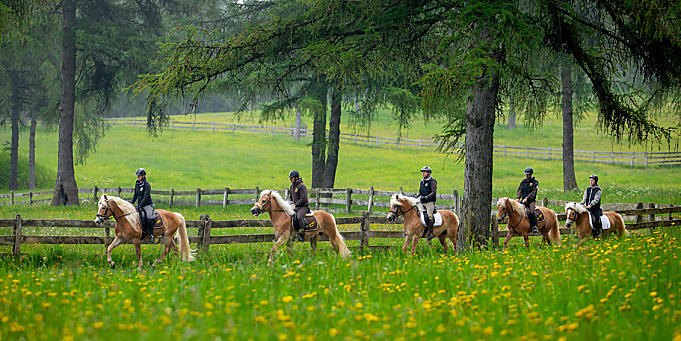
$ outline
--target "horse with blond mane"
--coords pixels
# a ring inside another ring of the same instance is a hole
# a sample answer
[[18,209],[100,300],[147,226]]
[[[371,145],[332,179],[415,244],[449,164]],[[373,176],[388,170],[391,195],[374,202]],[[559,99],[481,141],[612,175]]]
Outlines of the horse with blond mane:
[[[111,254],[113,249],[124,242],[133,242],[138,259],[138,270],[142,270],[141,245],[141,240],[142,232],[139,215],[134,206],[127,201],[117,197],[104,194],[100,198],[98,204],[98,211],[96,215],[95,223],[99,225],[109,218],[113,217],[116,223],[114,229],[115,238],[107,248],[107,261],[113,269],[116,264],[112,261]],[[158,212],[163,222],[163,227],[154,229],[154,236],[162,235],[165,242],[165,247],[160,257],[152,264],[153,269],[171,250],[178,254],[178,248],[173,238],[176,232],[179,232],[179,237],[181,259],[185,261],[193,261],[194,257],[193,252],[190,248],[186,225],[184,218],[180,213],[159,209]]]
[[[275,234],[275,241],[270,253],[268,260],[268,264],[272,263],[277,249],[285,243],[287,243],[287,251],[292,254],[291,249],[293,230],[291,218],[295,213],[290,204],[283,199],[277,191],[271,190],[265,190],[261,192],[260,197],[251,209],[251,213],[255,216],[265,212],[269,213],[270,219],[273,225]],[[315,210],[311,212],[317,220],[317,229],[310,231],[305,231],[305,237],[309,238],[313,252],[316,252],[317,246],[317,242],[321,234],[326,235],[337,253],[343,258],[349,257],[351,253],[347,247],[343,238],[340,234],[337,229],[335,218],[330,214],[321,210]]]
[[[423,234],[425,227],[420,218],[418,211],[418,199],[396,193],[391,196],[390,202],[391,206],[387,218],[390,221],[395,221],[399,215],[404,215],[404,221],[405,241],[402,248],[405,253],[411,240],[411,252],[414,253],[419,237]],[[446,254],[448,251],[448,243],[446,238],[449,238],[453,244],[454,251],[456,248],[459,220],[455,213],[447,210],[438,210],[437,212],[442,216],[442,225],[433,227],[433,235],[437,236]]]
[[[569,228],[573,224],[575,224],[575,228],[578,234],[578,245],[583,244],[589,236],[592,236],[591,229],[589,212],[585,206],[580,203],[570,202],[565,205],[566,221],[566,226]],[[613,211],[604,211],[603,214],[607,218],[610,223],[610,228],[602,230],[602,237],[606,238],[613,233],[620,237],[629,233],[626,229],[625,224],[621,215]]]
[[[517,201],[506,197],[502,197],[497,201],[498,222],[501,222],[504,218],[508,216],[508,232],[503,248],[505,249],[512,236],[521,236],[524,238],[525,246],[529,248],[529,235],[530,225],[524,205]],[[536,207],[540,212],[544,219],[537,222],[537,227],[543,237],[542,241],[550,245],[552,241],[559,245],[560,243],[560,235],[557,216],[553,210],[543,207],[538,206]]]

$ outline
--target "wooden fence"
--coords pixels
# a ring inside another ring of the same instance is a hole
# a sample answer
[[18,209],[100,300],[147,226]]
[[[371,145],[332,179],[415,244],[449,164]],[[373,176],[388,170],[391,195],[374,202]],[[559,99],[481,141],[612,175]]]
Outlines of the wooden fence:
[[[574,150],[574,160],[584,162],[635,165],[641,165],[645,167],[658,164],[669,165],[681,165],[681,151],[671,152],[607,152]],[[296,127],[261,126],[223,123],[169,121],[167,128],[172,129],[181,129],[240,132],[282,134],[295,136]],[[408,148],[422,150],[434,150],[440,146],[431,140],[395,138],[347,133],[340,133],[340,140],[357,144],[385,148]],[[562,149],[527,147],[499,145],[494,145],[493,153],[498,156],[551,160],[562,160]],[[136,126],[146,126],[146,119],[111,118],[107,120],[113,125]],[[304,128],[299,128],[300,136],[312,134],[312,130]],[[460,144],[454,148],[461,148]]]
[[[20,256],[21,244],[103,244],[106,248],[113,239],[111,232],[114,222],[108,221],[98,227],[92,220],[66,220],[24,219],[18,214],[15,219],[8,219],[0,220],[0,227],[13,227],[13,235],[0,235],[0,245],[11,245],[15,256]],[[220,235],[212,235],[212,229],[219,229],[245,227],[272,227],[270,220],[234,220],[212,221],[208,215],[204,215],[198,220],[186,220],[187,228],[198,228],[197,236],[190,236],[190,243],[195,243],[200,250],[208,250],[211,245],[217,245],[247,243],[262,243],[271,242],[274,238],[274,234]],[[354,217],[336,218],[337,225],[359,225],[359,230],[340,232],[346,240],[356,240],[360,242],[360,247],[366,250],[370,245],[370,239],[399,239],[404,238],[404,232],[400,230],[402,221],[390,222],[384,217],[376,217],[367,212],[363,212],[361,216]],[[617,211],[621,214],[637,216],[636,222],[627,224],[627,230],[647,229],[651,231],[655,228],[665,226],[673,226],[681,224],[681,219],[672,215],[681,213],[681,205],[667,208],[648,208]],[[61,236],[27,235],[21,230],[26,227],[39,228],[43,227],[62,228],[104,229],[104,236]],[[499,239],[505,237],[508,231],[498,229],[496,215],[492,213],[492,222],[486,236],[491,239],[492,245],[499,246]],[[392,224],[399,230],[378,231],[371,230],[371,224]],[[560,228],[560,234],[572,234],[570,229]],[[565,221],[565,214],[559,214],[559,220]],[[664,217],[655,217],[663,214],[668,216]]]

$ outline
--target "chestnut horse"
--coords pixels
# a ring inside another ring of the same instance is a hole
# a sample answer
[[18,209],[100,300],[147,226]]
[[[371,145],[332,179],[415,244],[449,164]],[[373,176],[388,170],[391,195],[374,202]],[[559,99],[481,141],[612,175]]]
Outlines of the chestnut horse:
[[[523,236],[526,247],[529,247],[529,232],[530,226],[525,207],[522,203],[507,197],[502,197],[497,201],[498,222],[501,222],[504,218],[508,216],[508,232],[503,248],[505,249],[512,236]],[[537,227],[543,237],[542,241],[546,242],[550,245],[552,241],[560,246],[560,235],[557,216],[553,210],[544,207],[536,206],[544,214],[544,220],[537,223]]]
[[[590,218],[586,207],[580,203],[571,202],[566,204],[565,208],[566,218],[566,225],[568,228],[574,223],[577,231],[579,240],[578,245],[583,244],[589,236],[592,236],[590,222],[589,223]],[[607,238],[609,235],[614,233],[620,237],[629,233],[626,229],[625,224],[621,215],[612,211],[604,211],[603,214],[607,217],[610,222],[610,228],[606,230],[602,230],[602,238]]]
[[[291,218],[295,213],[290,204],[283,199],[277,191],[271,190],[265,190],[261,192],[260,197],[251,209],[251,213],[255,216],[265,212],[269,213],[274,228],[275,236],[275,241],[270,253],[268,261],[268,265],[272,263],[277,249],[285,243],[287,243],[287,251],[291,254],[292,237],[294,236]],[[313,252],[316,252],[318,239],[322,233],[328,237],[336,252],[343,258],[349,257],[351,253],[347,247],[343,238],[337,230],[335,218],[330,214],[321,210],[312,211],[319,227],[315,230],[306,232],[305,236],[310,238],[310,241]]]
[[[415,249],[418,242],[419,236],[423,235],[425,227],[421,221],[418,211],[418,199],[396,193],[391,196],[390,202],[391,206],[387,218],[391,221],[395,221],[400,214],[404,216],[404,221],[405,241],[402,248],[405,253],[411,240],[411,252],[415,254]],[[448,244],[446,238],[448,238],[452,241],[454,250],[456,250],[457,237],[459,220],[455,213],[447,210],[438,210],[442,218],[442,225],[433,227],[433,235],[437,236],[446,254],[448,251]]]
[[[112,250],[119,245],[125,242],[131,242],[134,244],[139,263],[138,270],[142,270],[141,245],[141,239],[142,232],[139,215],[134,206],[127,201],[117,197],[104,194],[100,198],[98,205],[98,212],[96,215],[95,223],[99,225],[105,220],[113,217],[116,222],[114,228],[115,237],[111,244],[107,247],[107,260],[111,268],[115,268],[115,262],[112,261],[111,254]],[[193,252],[190,248],[184,217],[178,213],[160,209],[157,210],[163,221],[163,227],[154,229],[154,236],[158,236],[162,235],[165,242],[165,247],[160,257],[153,263],[152,268],[165,258],[166,254],[172,249],[177,255],[178,248],[173,238],[175,233],[179,231],[180,252],[182,260],[187,261],[193,261],[194,257]]]

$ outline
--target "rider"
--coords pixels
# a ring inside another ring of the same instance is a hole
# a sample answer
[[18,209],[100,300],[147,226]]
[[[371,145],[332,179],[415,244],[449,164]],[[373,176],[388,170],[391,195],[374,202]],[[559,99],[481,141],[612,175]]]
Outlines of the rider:
[[146,171],[142,168],[136,169],[137,180],[135,184],[134,193],[132,200],[133,206],[137,200],[138,203],[137,210],[140,216],[140,221],[143,233],[141,239],[142,241],[148,234],[150,242],[154,242],[153,231],[153,222],[148,222],[153,215],[154,207],[151,197],[151,187],[146,178]]
[[297,237],[298,241],[304,241],[305,230],[304,227],[304,219],[306,214],[311,212],[309,206],[306,186],[297,170],[290,170],[289,176],[291,183],[289,191],[289,198],[293,203],[293,209],[296,214],[292,217],[293,221],[293,226],[297,233]]
[[520,184],[517,191],[517,200],[525,206],[527,215],[530,225],[530,231],[533,232],[538,233],[537,224],[537,219],[535,211],[535,202],[539,183],[533,176],[533,170],[531,167],[527,167],[524,171],[525,177]]
[[598,176],[594,174],[589,177],[590,181],[590,185],[585,191],[583,197],[582,204],[590,211],[594,228],[592,230],[592,234],[594,238],[599,238],[602,228],[602,223],[600,217],[603,215],[601,207],[601,196],[602,192],[600,187],[598,185]]
[[428,241],[435,237],[432,234],[433,231],[435,207],[437,187],[437,181],[431,177],[432,169],[428,166],[424,166],[421,170],[423,178],[420,183],[419,194],[419,200],[426,210],[425,218],[426,222],[426,228],[422,237],[422,238],[428,235]]

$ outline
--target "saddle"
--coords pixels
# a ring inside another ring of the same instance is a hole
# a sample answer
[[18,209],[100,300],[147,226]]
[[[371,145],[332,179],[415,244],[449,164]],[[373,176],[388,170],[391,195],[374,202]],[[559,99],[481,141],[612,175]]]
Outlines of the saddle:
[[[164,224],[162,217],[156,210],[153,210],[152,214],[148,219],[149,225],[153,220],[153,225],[154,229],[163,228]],[[141,215],[140,218],[141,220]]]
[[543,213],[540,209],[536,208],[535,210],[535,214],[537,218],[537,222],[541,222],[545,220],[544,214]]
[[[306,232],[311,231],[315,231],[319,229],[319,226],[316,218],[313,213],[308,213],[305,215],[304,222],[304,231]],[[295,228],[294,223],[295,217],[292,217],[291,222],[291,226],[293,230]]]

